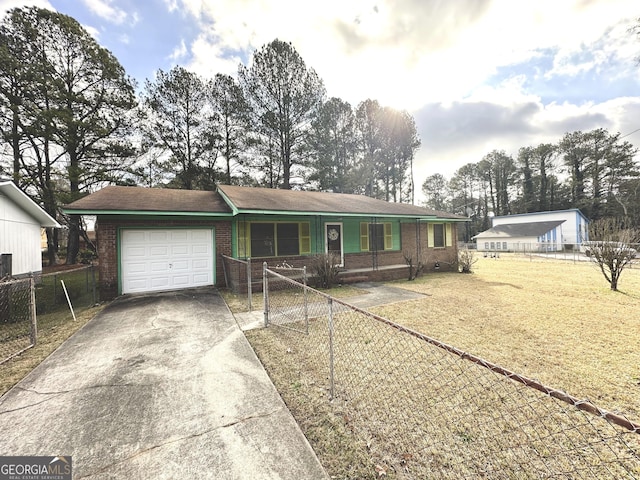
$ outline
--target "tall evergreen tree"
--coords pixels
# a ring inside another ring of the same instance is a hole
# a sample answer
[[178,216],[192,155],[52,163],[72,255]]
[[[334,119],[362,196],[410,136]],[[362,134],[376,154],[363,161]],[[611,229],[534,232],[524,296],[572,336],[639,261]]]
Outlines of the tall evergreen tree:
[[296,168],[304,164],[308,155],[306,138],[312,119],[325,98],[325,89],[322,81],[312,68],[308,68],[300,55],[291,44],[277,39],[255,51],[250,68],[240,64],[238,74],[239,82],[252,112],[252,127],[255,134],[259,153],[264,161],[258,168],[267,169],[265,182],[269,187],[291,189],[291,176],[296,174]]
[[233,168],[239,169],[243,163],[243,154],[248,145],[248,134],[250,111],[239,84],[229,75],[217,74],[209,86],[210,101],[213,112],[213,123],[215,131],[214,139],[217,150],[225,161],[225,181],[228,185],[233,183]]
[[216,130],[214,126],[208,93],[204,81],[196,74],[178,66],[167,72],[159,70],[154,82],[147,80],[142,98],[145,109],[146,120],[143,125],[143,132],[152,147],[160,151],[159,166],[164,172],[176,172],[170,186],[187,189],[213,189],[217,180],[216,153],[214,146],[214,137]]
[[[20,163],[29,178],[35,179],[35,187],[40,193],[46,210],[55,217],[59,198],[54,178],[56,173],[64,174],[69,194],[62,201],[74,200],[93,185],[111,180],[126,168],[127,164],[124,160],[133,156],[133,150],[129,138],[131,131],[131,110],[136,104],[133,83],[115,57],[105,49],[74,19],[65,15],[34,7],[10,10],[0,26],[2,40],[0,59],[3,72],[10,72],[16,82],[14,100],[5,95],[6,87],[1,94],[3,113],[10,109],[13,117],[11,141],[13,146],[14,168]],[[80,217],[72,214],[68,219],[67,263],[75,263],[79,249]],[[27,141],[28,148],[16,140],[16,136]],[[54,171],[55,163],[64,168]],[[8,79],[3,74],[3,83]],[[17,109],[15,99],[20,104]]]
[[322,105],[313,121],[309,136],[309,141],[311,160],[311,173],[308,179],[317,184],[320,190],[341,193],[354,193],[358,182],[355,173],[355,163],[357,148],[355,137],[355,115],[350,104],[336,97],[332,97]]

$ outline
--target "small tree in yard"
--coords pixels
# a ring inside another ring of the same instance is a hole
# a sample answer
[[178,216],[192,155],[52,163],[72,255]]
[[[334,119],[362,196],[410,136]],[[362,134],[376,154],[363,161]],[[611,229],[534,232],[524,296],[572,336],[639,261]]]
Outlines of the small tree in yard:
[[640,241],[640,229],[629,227],[629,223],[626,219],[604,218],[595,221],[590,224],[589,231],[591,241],[589,245],[590,257],[597,265],[610,285],[611,290],[617,291],[619,279],[623,270],[632,264],[635,260],[636,251],[632,246]]
[[415,261],[412,253],[405,251],[403,254],[404,259],[409,269],[408,274],[408,280],[411,281],[415,280],[420,274],[425,267],[425,263],[419,258]]
[[475,257],[474,251],[465,247],[460,249],[458,253],[458,265],[460,273],[472,273],[472,266],[478,261]]

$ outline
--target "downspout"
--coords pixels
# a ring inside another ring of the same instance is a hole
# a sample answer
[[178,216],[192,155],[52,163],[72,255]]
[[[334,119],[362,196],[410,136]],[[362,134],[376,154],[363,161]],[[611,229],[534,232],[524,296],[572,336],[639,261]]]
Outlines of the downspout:
[[420,219],[416,217],[416,235],[415,233],[416,239],[416,264],[421,261],[420,260],[420,249],[421,251],[420,244]]

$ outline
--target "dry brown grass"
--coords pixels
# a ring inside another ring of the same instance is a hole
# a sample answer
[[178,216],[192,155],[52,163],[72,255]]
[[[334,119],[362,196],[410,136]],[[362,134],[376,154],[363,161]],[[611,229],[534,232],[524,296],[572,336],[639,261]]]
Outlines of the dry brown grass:
[[[246,294],[238,294],[234,293],[228,289],[224,288],[219,291],[229,308],[234,313],[248,312],[248,300]],[[368,291],[349,285],[337,286],[330,289],[318,289],[336,298],[346,299],[353,296],[366,294]],[[263,295],[261,291],[259,292],[254,292],[252,296],[252,311],[259,311],[264,308]],[[289,294],[285,289],[275,295],[285,296]]]
[[530,260],[524,257],[502,255],[499,259],[481,258],[470,275],[429,274],[412,283],[404,282],[393,285],[429,295],[423,299],[374,309],[380,315],[504,367],[580,398],[587,398],[603,408],[640,420],[640,302],[640,268],[627,269],[621,277],[620,292],[612,292],[601,274],[592,263],[580,262]]
[[70,312],[56,320],[49,319],[45,324],[39,326],[38,337],[36,345],[0,365],[0,396],[4,394],[29,373],[55,350],[68,338],[98,313],[104,305],[85,310],[76,314],[76,321],[72,320]]
[[[635,447],[625,447],[623,435],[617,434],[604,421],[510,381],[483,368],[359,314],[340,313],[335,316],[336,398],[328,402],[327,325],[319,312],[307,336],[279,327],[247,333],[249,338],[287,404],[302,427],[332,478],[377,478],[382,470],[388,478],[474,478],[480,474],[496,478],[531,478],[544,471],[570,478],[601,477],[607,473],[638,475],[636,438],[629,439]],[[504,256],[500,260],[480,259],[474,275],[430,274],[415,282],[397,282],[393,284],[427,294],[424,298],[375,309],[381,315],[512,370],[579,397],[588,397],[597,405],[637,419],[638,357],[633,347],[637,344],[640,271],[626,271],[621,285],[627,293],[613,293],[592,265],[560,262],[537,262]]]

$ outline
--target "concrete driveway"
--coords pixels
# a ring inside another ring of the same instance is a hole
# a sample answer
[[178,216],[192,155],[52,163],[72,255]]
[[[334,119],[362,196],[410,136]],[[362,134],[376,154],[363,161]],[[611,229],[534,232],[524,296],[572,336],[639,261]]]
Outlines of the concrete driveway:
[[320,479],[328,478],[307,442],[221,298],[210,289],[123,298],[115,301],[66,342],[13,389],[0,399],[0,455],[72,455],[74,478],[171,479],[207,478],[224,479]]

